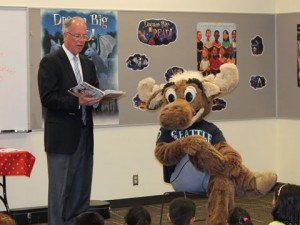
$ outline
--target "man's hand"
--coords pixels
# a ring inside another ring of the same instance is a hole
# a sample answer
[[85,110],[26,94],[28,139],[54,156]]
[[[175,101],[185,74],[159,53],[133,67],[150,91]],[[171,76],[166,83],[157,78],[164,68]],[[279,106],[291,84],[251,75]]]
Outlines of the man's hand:
[[102,100],[102,97],[92,97],[87,93],[83,93],[81,94],[80,94],[78,98],[79,98],[79,105],[91,106],[98,103]]

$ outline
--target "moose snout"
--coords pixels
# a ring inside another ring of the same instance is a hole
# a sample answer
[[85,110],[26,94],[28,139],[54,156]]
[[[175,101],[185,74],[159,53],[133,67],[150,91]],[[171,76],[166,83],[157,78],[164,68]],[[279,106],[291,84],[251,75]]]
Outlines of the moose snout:
[[183,129],[189,124],[193,117],[195,113],[195,111],[191,105],[187,102],[185,100],[179,99],[169,104],[168,104],[162,108],[160,113],[159,120],[160,118],[160,123],[163,128],[171,130],[172,129]]

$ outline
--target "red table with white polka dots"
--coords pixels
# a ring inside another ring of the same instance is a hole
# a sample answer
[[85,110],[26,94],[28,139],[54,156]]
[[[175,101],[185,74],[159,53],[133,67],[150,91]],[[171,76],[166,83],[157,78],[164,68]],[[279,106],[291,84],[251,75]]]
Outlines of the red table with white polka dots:
[[10,148],[1,148],[0,146],[0,176],[4,177],[3,178],[3,182],[0,185],[3,189],[3,196],[0,196],[0,198],[4,204],[8,213],[10,211],[7,198],[6,191],[6,176],[18,176],[22,175],[30,177],[31,172],[35,162],[35,158],[30,152],[23,150],[16,149]]

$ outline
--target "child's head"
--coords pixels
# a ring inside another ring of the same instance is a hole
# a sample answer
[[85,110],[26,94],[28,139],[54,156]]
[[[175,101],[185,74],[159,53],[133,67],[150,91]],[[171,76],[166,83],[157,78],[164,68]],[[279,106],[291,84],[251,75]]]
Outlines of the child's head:
[[195,220],[195,216],[196,206],[194,202],[190,199],[181,197],[182,198],[177,198],[171,201],[169,208],[168,217],[172,224],[175,225],[192,225]]
[[227,224],[230,225],[252,225],[252,222],[249,214],[245,209],[238,207],[236,207],[231,210],[229,215]]
[[289,184],[281,184],[277,185],[274,189],[274,193],[272,201],[272,205],[274,209],[278,196],[280,195],[281,191],[284,187],[288,185]]
[[131,208],[130,208],[124,218],[127,225],[150,225],[151,223],[151,217],[149,213],[144,207],[140,206],[135,206]]
[[232,35],[232,39],[235,40],[236,40],[236,30],[232,30],[232,34],[230,35]]
[[202,52],[202,59],[207,59],[208,57],[208,50],[207,49],[203,49]]
[[0,213],[0,225],[16,225],[16,223],[13,218],[6,214],[2,213]]
[[206,38],[209,40],[211,36],[211,30],[210,29],[206,29]]
[[229,32],[226,30],[224,30],[223,33],[223,40],[228,41],[229,41]]
[[212,49],[212,52],[211,52],[213,56],[217,56],[218,54],[218,48],[214,46]]
[[201,31],[197,31],[197,40],[200,41],[201,41],[202,37],[202,32]]
[[224,55],[226,51],[225,47],[223,46],[221,46],[219,52],[220,55],[223,56],[224,56]]
[[84,212],[75,217],[75,225],[104,225],[104,220],[103,216],[96,212],[91,211],[89,212]]
[[217,42],[220,36],[219,30],[215,30],[214,33],[214,37]]
[[290,223],[291,224],[299,224],[300,218],[300,186],[291,184],[282,184],[284,185],[280,185],[275,188],[273,201],[274,207],[272,213],[273,219],[277,221]]

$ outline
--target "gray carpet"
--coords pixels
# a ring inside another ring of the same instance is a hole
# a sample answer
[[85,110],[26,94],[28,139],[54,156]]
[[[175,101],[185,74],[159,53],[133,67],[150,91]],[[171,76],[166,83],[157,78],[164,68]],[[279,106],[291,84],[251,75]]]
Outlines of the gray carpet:
[[[272,203],[273,193],[271,192],[266,195],[255,199],[236,198],[235,205],[241,207],[245,209],[249,212],[254,225],[267,225],[272,221],[272,217],[271,212],[272,208],[271,201]],[[129,208],[127,207],[122,208],[111,208],[111,217],[105,220],[105,225],[124,225],[124,217]],[[193,196],[189,197],[195,201],[197,207],[196,212],[196,216],[198,220],[195,224],[198,225],[204,225],[205,223],[206,211],[206,206],[207,198],[196,198]],[[161,204],[143,205],[150,212],[152,219],[152,225],[159,225],[160,221]],[[169,221],[167,221],[166,214],[168,206],[167,202],[164,207],[162,219],[162,225],[171,225]],[[172,200],[172,196],[169,196],[166,202]]]

